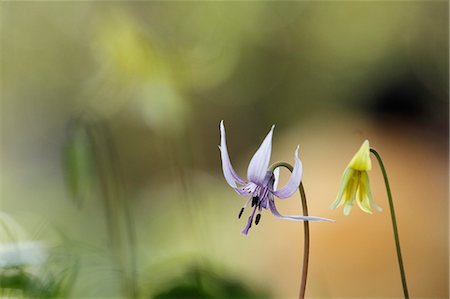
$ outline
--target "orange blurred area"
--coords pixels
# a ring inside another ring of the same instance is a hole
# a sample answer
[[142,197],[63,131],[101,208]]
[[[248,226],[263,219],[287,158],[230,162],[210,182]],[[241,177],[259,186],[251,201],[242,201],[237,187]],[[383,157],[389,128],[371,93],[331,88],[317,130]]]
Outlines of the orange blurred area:
[[[286,157],[291,161],[296,143],[301,143],[301,157],[304,167],[303,181],[309,202],[310,214],[336,219],[336,223],[311,223],[312,245],[309,296],[314,297],[374,297],[381,298],[401,296],[401,286],[389,213],[389,208],[380,169],[373,158],[373,169],[370,173],[372,189],[375,200],[383,209],[382,213],[366,214],[355,207],[347,218],[342,213],[342,209],[331,211],[327,208],[336,196],[341,174],[363,139],[368,138],[384,159],[391,182],[410,292],[415,297],[426,297],[445,298],[448,291],[448,174],[447,152],[442,150],[442,145],[425,142],[427,136],[416,131],[407,131],[403,128],[392,128],[388,131],[383,126],[379,126],[358,117],[333,118],[333,126],[329,121],[313,120],[302,126],[293,127],[280,137],[275,132],[274,161]],[[279,287],[280,297],[290,298],[295,297],[300,276],[300,266],[302,249],[302,230],[300,224],[287,222],[263,214],[261,226],[254,230],[248,238],[251,244],[237,250],[255,265],[243,265],[253,277],[263,272],[261,283],[268,279]],[[298,199],[278,201],[280,208],[286,215],[300,212]],[[263,264],[254,254],[255,249],[265,257]]]
[[[369,174],[374,200],[384,211],[368,215],[355,206],[348,217],[343,215],[342,207],[331,211],[345,167],[366,138],[384,160],[392,189],[410,298],[449,298],[449,48],[448,1],[412,2],[292,1],[272,2],[155,1],[111,2],[89,1],[55,2],[4,1],[0,3],[0,110],[1,114],[0,197],[0,298],[297,298],[303,254],[303,223],[278,219],[264,209],[260,223],[251,227],[248,237],[240,234],[250,213],[248,207],[240,220],[237,215],[245,202],[225,181],[221,168],[219,122],[224,119],[229,154],[236,171],[245,178],[250,160],[270,128],[275,123],[271,160],[293,163],[296,146],[303,164],[303,181],[311,215],[335,219],[336,223],[311,223],[311,251],[306,298],[403,298],[387,196],[381,171],[373,156]],[[298,216],[302,211],[297,193],[290,199],[275,199],[281,213]],[[289,172],[282,171],[281,184],[288,182]]]

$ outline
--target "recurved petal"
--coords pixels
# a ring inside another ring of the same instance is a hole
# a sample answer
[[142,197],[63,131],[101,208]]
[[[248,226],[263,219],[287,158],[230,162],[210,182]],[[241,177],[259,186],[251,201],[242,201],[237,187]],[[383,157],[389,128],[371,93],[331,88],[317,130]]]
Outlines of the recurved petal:
[[295,193],[298,188],[299,187],[302,176],[302,164],[298,156],[299,145],[297,148],[295,152],[295,164],[293,170],[293,171],[287,184],[277,191],[274,187],[275,192],[274,190],[273,194],[282,199],[290,197],[291,195]]
[[269,200],[269,206],[272,213],[275,216],[282,219],[298,221],[313,221],[317,222],[320,221],[335,222],[335,220],[320,217],[312,216],[289,216],[281,215],[277,209],[274,200]]
[[231,187],[236,188],[237,188],[236,182],[244,186],[245,182],[245,181],[237,175],[232,166],[229,156],[226,143],[226,138],[224,125],[223,120],[220,122],[221,140],[221,144],[219,147],[221,153],[222,167],[223,173],[226,180]]
[[247,174],[248,180],[257,184],[261,185],[264,181],[269,164],[271,155],[272,139],[273,131],[275,126],[272,126],[271,130],[265,138],[261,145],[252,158],[249,164]]

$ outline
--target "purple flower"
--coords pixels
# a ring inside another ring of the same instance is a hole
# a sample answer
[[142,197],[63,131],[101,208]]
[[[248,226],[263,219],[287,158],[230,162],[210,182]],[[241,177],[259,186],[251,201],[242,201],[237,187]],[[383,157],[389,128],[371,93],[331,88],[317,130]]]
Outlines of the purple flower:
[[298,221],[334,221],[325,218],[306,216],[285,216],[280,214],[275,206],[274,196],[283,199],[287,198],[294,194],[299,187],[302,175],[302,164],[298,156],[299,145],[295,152],[295,164],[290,178],[287,184],[280,189],[277,189],[279,170],[277,169],[273,172],[269,170],[269,166],[271,154],[272,138],[274,125],[250,161],[247,172],[247,179],[242,179],[233,169],[229,156],[226,144],[225,128],[222,120],[220,124],[221,138],[221,142],[220,146],[223,174],[228,184],[240,195],[249,198],[241,209],[238,217],[241,217],[246,207],[251,203],[252,211],[246,226],[241,233],[247,235],[255,217],[256,226],[261,218],[261,213],[262,209],[270,209],[273,215],[279,218]]

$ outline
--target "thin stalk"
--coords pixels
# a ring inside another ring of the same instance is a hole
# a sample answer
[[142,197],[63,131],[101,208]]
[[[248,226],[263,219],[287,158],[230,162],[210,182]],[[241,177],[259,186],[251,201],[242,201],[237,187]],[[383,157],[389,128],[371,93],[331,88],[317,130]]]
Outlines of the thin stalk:
[[107,128],[104,124],[98,123],[92,123],[87,129],[95,159],[96,167],[101,190],[101,197],[103,200],[110,245],[114,260],[118,267],[121,280],[122,293],[125,298],[138,298],[137,280],[136,273],[136,262],[134,224],[132,220],[130,208],[125,197],[119,170],[116,166],[117,162],[117,153],[111,137]]
[[[300,290],[299,295],[299,299],[303,299],[305,297],[306,285],[308,271],[309,259],[310,237],[309,225],[309,221],[303,221],[304,233],[304,251],[303,262],[302,277]],[[301,181],[299,188],[301,198],[303,213],[304,216],[309,216],[308,212],[306,196],[302,181]]]
[[[310,244],[310,240],[309,221],[303,221],[304,235],[304,243],[303,260],[303,264],[301,278],[300,282],[299,299],[304,299],[306,290],[307,277],[308,271],[309,262]],[[308,212],[306,196],[302,181],[301,181],[299,188],[299,192],[300,194],[303,213],[303,216],[308,216]],[[279,167],[284,167],[288,169],[292,174],[293,170],[293,166],[288,163],[284,162],[278,162],[270,166],[269,170],[272,171]]]
[[384,180],[388,198],[391,215],[391,217],[393,228],[395,242],[397,255],[400,271],[403,290],[404,296],[407,299],[409,299],[409,295],[407,286],[406,277],[401,251],[400,244],[398,229],[397,224],[392,196],[388,179],[385,167],[380,156],[376,150],[370,147],[370,152],[375,156],[378,162],[382,172]]

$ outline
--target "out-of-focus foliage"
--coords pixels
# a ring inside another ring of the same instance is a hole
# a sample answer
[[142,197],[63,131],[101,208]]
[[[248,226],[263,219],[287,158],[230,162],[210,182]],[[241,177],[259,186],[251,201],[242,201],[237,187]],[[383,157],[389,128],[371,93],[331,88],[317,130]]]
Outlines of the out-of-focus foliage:
[[95,198],[103,204],[103,210],[106,227],[105,235],[109,237],[109,244],[112,255],[112,262],[117,266],[120,277],[122,292],[125,297],[136,298],[138,293],[136,284],[135,231],[123,185],[124,183],[121,177],[121,164],[116,152],[115,142],[107,126],[101,120],[93,119],[77,119],[71,123],[70,130],[64,153],[66,158],[65,170],[69,191],[73,191],[70,195],[75,201],[81,205],[80,193],[92,191],[92,186],[96,187]]
[[0,268],[0,292],[1,296],[17,296],[17,298],[69,298],[71,290],[75,281],[78,269],[78,265],[65,254],[62,261],[59,261],[54,257],[59,253],[53,252],[48,260],[37,269],[31,269],[26,265],[12,267]]
[[30,241],[28,235],[22,227],[10,216],[0,211],[0,235],[7,238],[0,240],[0,296],[7,298],[9,297],[22,298],[68,298],[75,281],[78,270],[78,264],[76,258],[67,252],[67,248],[62,246],[54,247],[45,246],[43,241]]
[[244,282],[232,277],[226,276],[222,273],[218,273],[208,268],[197,266],[190,266],[180,277],[174,278],[164,284],[164,288],[151,297],[156,299],[183,298],[268,298],[268,296],[265,292],[260,290],[258,291],[251,290]]
[[63,156],[66,181],[67,188],[71,196],[79,206],[89,195],[92,190],[94,183],[94,163],[93,154],[89,138],[85,129],[78,119],[77,121],[73,121],[69,124],[66,144],[64,148]]

